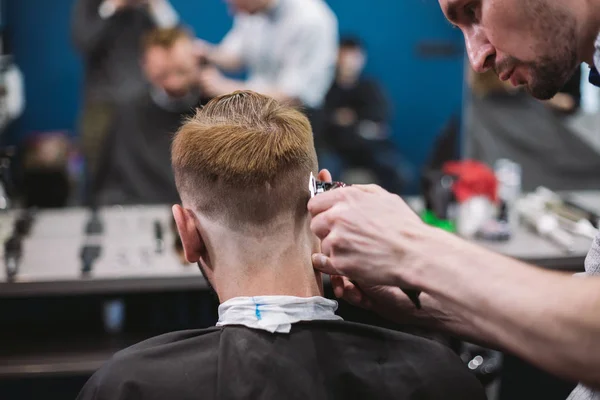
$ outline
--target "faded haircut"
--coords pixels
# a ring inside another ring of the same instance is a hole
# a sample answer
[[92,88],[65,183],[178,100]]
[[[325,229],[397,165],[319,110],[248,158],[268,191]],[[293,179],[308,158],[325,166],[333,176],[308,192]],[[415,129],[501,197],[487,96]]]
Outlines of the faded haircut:
[[289,217],[300,218],[306,216],[309,196],[308,183],[311,172],[317,174],[317,160],[310,123],[302,113],[267,96],[250,91],[240,91],[215,98],[184,123],[175,136],[172,147],[172,164],[178,190],[184,203],[211,219],[221,221],[232,227],[244,227],[267,224],[279,217]]

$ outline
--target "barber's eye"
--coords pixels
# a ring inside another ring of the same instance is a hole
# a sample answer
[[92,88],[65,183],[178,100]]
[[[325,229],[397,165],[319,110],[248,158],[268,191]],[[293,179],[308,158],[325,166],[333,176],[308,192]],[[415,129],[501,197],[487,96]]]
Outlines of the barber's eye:
[[464,14],[467,19],[471,22],[475,22],[477,18],[476,12],[477,13],[476,5],[473,1],[464,7]]

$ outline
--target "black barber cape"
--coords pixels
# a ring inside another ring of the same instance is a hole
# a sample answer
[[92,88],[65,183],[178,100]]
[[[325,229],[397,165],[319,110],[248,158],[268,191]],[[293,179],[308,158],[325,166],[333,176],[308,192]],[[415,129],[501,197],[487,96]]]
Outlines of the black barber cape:
[[144,400],[255,399],[284,400],[357,399],[482,400],[486,398],[482,386],[451,350],[438,343],[410,335],[374,327],[341,321],[313,321],[294,324],[289,334],[271,333],[239,326],[229,326],[170,333],[150,339],[119,352],[89,379],[77,400]]

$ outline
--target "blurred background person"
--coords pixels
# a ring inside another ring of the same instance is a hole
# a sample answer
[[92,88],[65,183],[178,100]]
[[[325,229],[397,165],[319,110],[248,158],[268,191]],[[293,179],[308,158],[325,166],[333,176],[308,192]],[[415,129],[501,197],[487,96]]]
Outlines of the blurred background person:
[[145,88],[145,80],[139,65],[141,50],[141,40],[144,34],[157,27],[174,27],[178,22],[178,15],[167,0],[77,0],[72,13],[72,40],[84,63],[85,72],[84,101],[79,128],[82,146],[87,166],[89,180],[94,181],[98,170],[99,156],[108,130],[112,123],[118,106],[129,101]]
[[68,167],[71,144],[67,136],[60,132],[50,132],[30,136],[22,148],[23,158],[22,172],[20,172],[17,181],[20,187],[23,204],[26,208],[61,208],[67,205],[71,193],[72,185],[69,174]]
[[14,63],[13,57],[9,55],[0,55],[0,133],[3,132],[8,125],[22,114],[25,107],[24,84],[24,78],[22,73],[18,66]]
[[[206,68],[201,77],[202,86],[210,96],[216,96],[243,89],[250,89],[273,97],[280,101],[289,102],[302,106],[310,119],[315,133],[319,131],[321,110],[325,96],[334,78],[338,41],[338,26],[336,17],[324,0],[226,0],[235,16],[233,27],[219,45],[215,46],[199,41],[200,54],[218,68]],[[233,72],[246,69],[248,73],[247,79],[243,81],[226,78],[218,69],[228,72]]]
[[190,31],[182,27],[156,29],[147,34],[143,42],[142,66],[146,77],[150,83],[150,88],[120,107],[117,117],[109,130],[109,134],[101,158],[97,182],[93,191],[94,197],[99,204],[158,204],[171,203],[179,201],[170,165],[170,146],[172,135],[179,127],[186,117],[193,115],[197,107],[208,101],[199,88],[199,75],[202,69],[194,53],[194,38]]
[[400,193],[403,186],[403,179],[399,170],[402,158],[390,137],[389,123],[391,107],[380,85],[374,80],[366,78],[362,74],[366,63],[367,55],[362,43],[358,38],[346,37],[341,40],[338,57],[336,78],[326,97],[324,111],[323,138],[328,150],[334,153],[341,161],[343,167],[358,167],[367,169],[374,174],[378,183],[391,192]]

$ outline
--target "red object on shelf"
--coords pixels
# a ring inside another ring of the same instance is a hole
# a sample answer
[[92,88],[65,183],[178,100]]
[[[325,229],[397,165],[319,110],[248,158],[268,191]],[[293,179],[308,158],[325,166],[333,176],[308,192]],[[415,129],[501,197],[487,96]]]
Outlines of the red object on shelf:
[[445,163],[443,167],[443,173],[450,175],[455,176],[456,180],[452,188],[458,202],[461,203],[466,201],[470,198],[476,196],[487,196],[493,203],[497,201],[498,182],[491,168],[485,164],[478,161],[470,160],[454,161]]

